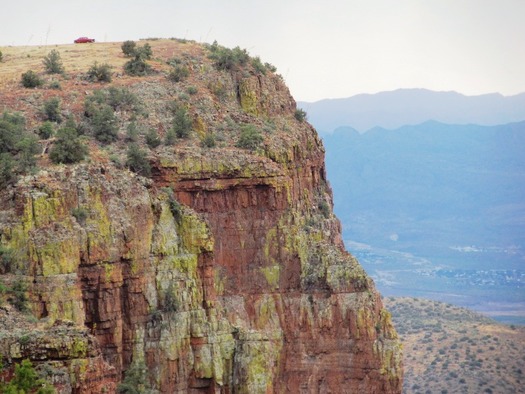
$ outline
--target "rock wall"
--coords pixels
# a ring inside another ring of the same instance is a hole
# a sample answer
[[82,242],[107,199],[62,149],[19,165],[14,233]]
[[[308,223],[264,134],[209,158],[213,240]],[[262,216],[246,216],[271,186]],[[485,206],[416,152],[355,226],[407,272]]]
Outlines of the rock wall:
[[[34,321],[7,307],[1,311],[13,319],[11,334],[0,336],[0,349],[8,365],[29,357],[48,373],[59,393],[91,393],[114,392],[120,381],[133,378],[145,388],[162,393],[213,392],[227,393],[330,392],[400,393],[402,385],[401,345],[375,287],[356,260],[344,250],[339,222],[332,212],[332,194],[326,179],[323,147],[313,127],[294,118],[295,103],[279,75],[233,70],[217,71],[194,45],[191,82],[201,90],[226,92],[220,98],[202,93],[188,106],[196,138],[151,152],[152,178],[146,180],[111,162],[97,146],[91,146],[91,163],[64,166],[50,165],[0,193],[0,245],[14,252],[12,264],[2,271],[2,281],[9,286],[20,280],[28,298]],[[162,133],[168,127],[167,104],[181,90],[156,76],[127,82],[150,113],[147,122]],[[234,145],[239,126],[249,124],[265,130],[263,145],[251,152]],[[196,142],[209,132],[220,134],[222,146],[203,150]],[[174,52],[179,48],[153,42],[154,50]],[[123,126],[130,122],[129,113],[118,113]],[[73,102],[70,108],[81,108],[81,104]]]

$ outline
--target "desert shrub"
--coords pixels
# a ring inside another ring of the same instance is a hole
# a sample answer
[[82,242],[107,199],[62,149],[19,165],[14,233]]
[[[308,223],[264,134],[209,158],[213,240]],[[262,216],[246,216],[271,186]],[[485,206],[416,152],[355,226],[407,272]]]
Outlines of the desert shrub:
[[321,212],[325,218],[329,218],[330,216],[330,206],[324,199],[319,202],[318,207]]
[[4,189],[6,187],[10,185],[15,183],[16,179],[16,176],[14,172],[15,163],[12,155],[8,153],[0,153],[0,188]]
[[300,109],[296,109],[294,115],[294,116],[298,121],[302,122],[306,120],[307,116],[306,112],[304,110]]
[[146,43],[141,47],[136,47],[134,54],[135,57],[139,57],[145,60],[150,60],[152,56],[152,50],[151,46],[147,43]]
[[62,120],[60,112],[60,99],[57,97],[52,97],[44,102],[44,106],[43,107],[42,112],[46,120],[54,122],[60,123]]
[[58,80],[54,80],[50,82],[49,87],[50,89],[61,90],[61,85],[59,81]]
[[126,371],[124,375],[124,378],[117,388],[117,392],[120,394],[143,394],[150,393],[151,387],[148,381],[147,374],[147,369],[144,361],[134,361]]
[[102,89],[94,90],[92,94],[86,97],[84,104],[84,113],[86,117],[90,118],[97,112],[101,110],[105,107],[109,107],[115,111],[119,110],[120,111],[125,110],[133,112],[134,114],[141,113],[141,105],[137,96],[127,88],[110,87],[109,89]]
[[136,144],[132,143],[129,147],[127,151],[127,159],[126,166],[132,171],[140,175],[147,177],[151,175],[151,167],[149,162],[147,158],[147,153],[143,150]]
[[125,56],[129,57],[134,56],[136,45],[135,41],[130,40],[126,40],[121,46],[122,52],[123,52]]
[[236,146],[244,149],[255,150],[259,147],[263,140],[263,136],[255,126],[251,124],[241,126],[241,131],[240,136],[237,142]]
[[186,92],[190,95],[195,95],[198,91],[198,89],[194,86],[189,86],[186,90]]
[[174,129],[172,128],[170,128],[167,132],[164,140],[164,144],[170,146],[170,145],[174,145],[177,139],[177,136]]
[[[37,140],[35,136],[26,132],[25,127],[25,119],[20,114],[5,112],[0,119],[0,157],[0,184],[5,186],[11,184],[16,180],[15,173],[23,173],[34,168],[36,161],[34,156],[39,150]],[[14,169],[16,162],[16,172]]]
[[218,82],[209,84],[209,87],[211,91],[219,100],[219,101],[224,102],[228,96],[228,90],[224,84],[222,82],[218,81]]
[[39,151],[39,146],[37,137],[33,135],[25,135],[18,143],[17,141],[16,147],[18,151],[17,158],[17,165],[19,172],[24,173],[34,169],[36,165],[36,160],[35,156]]
[[146,75],[150,72],[151,68],[149,64],[145,61],[151,59],[152,54],[152,50],[150,45],[147,42],[144,46],[140,47],[135,46],[132,52],[128,56],[132,58],[124,64],[124,70],[127,74],[137,76],[141,76]]
[[107,104],[111,106],[114,110],[118,110],[127,109],[137,112],[139,108],[139,102],[138,97],[127,88],[122,88],[110,87],[107,92],[108,94],[106,101]]
[[178,82],[182,81],[188,77],[189,75],[189,70],[187,67],[180,65],[175,65],[170,71],[168,75],[168,79],[174,82]]
[[173,57],[167,61],[167,64],[173,66],[173,67],[178,65],[182,65],[184,62],[184,60],[178,57]]
[[13,378],[9,384],[24,392],[28,393],[34,388],[36,388],[37,384],[38,376],[31,363],[29,359],[25,359],[19,364],[15,365],[15,373]]
[[86,223],[85,222],[89,214],[89,211],[84,207],[77,207],[72,209],[71,214],[76,219],[78,223],[82,225]]
[[94,137],[101,143],[108,144],[117,140],[118,136],[118,123],[114,113],[113,108],[106,104],[103,104],[98,106],[94,106],[89,109],[89,116],[87,118]]
[[178,220],[181,218],[182,210],[182,208],[180,204],[176,199],[172,188],[164,188],[163,190],[165,191],[168,196],[168,200],[170,211],[175,219]]
[[267,62],[265,62],[265,66],[268,71],[272,72],[276,72],[277,70],[277,68],[273,65]]
[[180,107],[175,110],[174,117],[172,123],[172,128],[178,138],[185,138],[189,137],[192,127],[192,121],[185,108],[184,107]]
[[101,89],[99,90],[94,90],[92,94],[86,97],[84,104],[84,114],[86,117],[90,117],[103,105],[107,105],[107,94],[108,90]]
[[19,364],[15,364],[15,371],[13,377],[9,383],[0,384],[0,392],[8,394],[23,394],[27,393],[48,394],[54,394],[55,390],[54,387],[39,377],[30,360],[26,359]]
[[14,261],[14,254],[12,250],[2,245],[0,245],[0,272],[1,274],[5,274],[11,272],[13,267]]
[[151,46],[147,43],[140,47],[132,40],[129,40],[124,42],[121,46],[122,51],[126,57],[139,57],[145,60],[151,59],[152,54],[152,50]]
[[102,64],[95,62],[88,71],[86,75],[86,79],[93,82],[97,81],[100,82],[111,82],[112,78],[112,66],[106,63]]
[[249,58],[249,54],[246,50],[239,47],[238,46],[232,49],[227,48],[220,45],[215,41],[209,48],[210,52],[209,58],[214,61],[214,65],[217,69],[222,70],[233,70],[238,68],[244,65],[248,62]]
[[0,62],[4,61],[3,60],[3,55],[1,51],[0,52]]
[[46,121],[40,125],[37,132],[41,139],[48,139],[53,135],[53,131],[54,131],[52,122],[48,121]]
[[49,154],[50,159],[54,163],[62,163],[67,164],[79,162],[88,154],[88,149],[86,145],[79,137],[75,128],[66,125],[66,126],[58,130],[57,134],[57,138]]
[[216,146],[216,141],[215,136],[213,133],[209,132],[205,134],[205,135],[201,142],[201,146],[207,148],[212,148]]
[[136,57],[125,63],[124,67],[124,71],[128,74],[134,76],[142,76],[146,75],[150,72],[151,68],[149,64],[142,58]]
[[156,130],[154,129],[149,129],[145,136],[145,140],[147,145],[152,149],[153,149],[159,146],[162,142]]
[[175,312],[181,307],[178,305],[178,301],[175,294],[175,289],[173,283],[170,283],[164,295],[164,301],[163,310],[167,312]]
[[13,113],[7,111],[5,112],[4,112],[1,119],[10,123],[15,126],[22,128],[25,126],[25,119],[23,115],[17,112]]
[[0,120],[0,153],[9,152],[14,152],[16,143],[20,135],[24,132],[24,128],[25,122],[23,118],[19,118],[19,115],[15,114],[11,114],[5,111]]
[[54,48],[48,55],[44,57],[43,63],[47,73],[52,74],[64,74],[64,68],[61,59],[60,53]]
[[13,298],[11,300],[12,305],[20,312],[26,312],[28,309],[28,300],[26,292],[27,292],[27,286],[22,280],[18,279],[13,284],[11,288],[11,293],[13,294]]
[[255,57],[254,59],[253,57],[251,63],[257,73],[265,75],[267,70],[265,65],[264,65],[259,57]]
[[21,80],[22,84],[25,88],[35,88],[41,86],[43,83],[42,79],[34,72],[34,71],[30,70],[22,74]]
[[139,134],[139,130],[137,125],[135,121],[128,123],[126,134],[126,140],[129,142],[137,142],[138,140]]

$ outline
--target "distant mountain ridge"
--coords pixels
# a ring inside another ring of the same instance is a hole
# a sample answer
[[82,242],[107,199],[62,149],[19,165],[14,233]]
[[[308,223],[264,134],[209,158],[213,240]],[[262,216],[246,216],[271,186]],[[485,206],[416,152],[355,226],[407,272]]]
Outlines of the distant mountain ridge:
[[343,126],[349,126],[361,132],[377,127],[389,129],[395,129],[405,125],[422,123],[429,120],[433,120],[444,123],[461,124],[496,125],[525,120],[525,93],[511,96],[506,96],[496,93],[473,96],[467,96],[453,91],[445,92],[438,92],[425,89],[399,89],[392,91],[382,92],[374,94],[361,94],[346,98],[332,99],[326,99],[314,102],[298,102],[298,106],[307,112],[309,122],[313,124],[321,134],[330,133],[337,128]]
[[450,300],[449,295],[462,294],[454,301],[462,305],[487,301],[516,302],[524,299],[525,267],[525,157],[525,121],[494,126],[456,125],[428,121],[418,125],[389,130],[377,127],[361,134],[349,127],[341,127],[323,137],[326,152],[327,174],[334,192],[335,212],[342,222],[344,239],[351,251],[375,280],[383,294],[416,295]]

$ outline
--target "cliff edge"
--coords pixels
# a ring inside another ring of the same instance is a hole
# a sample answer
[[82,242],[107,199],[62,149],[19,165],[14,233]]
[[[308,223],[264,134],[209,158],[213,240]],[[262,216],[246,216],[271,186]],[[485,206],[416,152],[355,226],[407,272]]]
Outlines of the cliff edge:
[[[222,393],[327,392],[400,393],[402,388],[401,344],[373,283],[356,260],[343,247],[339,220],[332,213],[332,194],[326,179],[323,146],[315,130],[309,125],[274,68],[241,50],[178,40],[139,41],[126,56],[120,42],[50,47],[2,48],[3,58],[0,69],[0,108],[4,113],[0,126],[4,142],[12,129],[37,145],[26,164],[27,149],[16,144],[3,150],[3,167],[11,165],[11,176],[1,177],[0,208],[1,305],[0,346],[4,367],[0,376],[8,382],[21,360],[30,359],[39,373],[61,393],[96,393],[122,391],[128,383],[153,392],[218,392]],[[43,62],[52,50],[58,52],[63,71],[53,74]],[[34,88],[23,87],[19,75],[32,69],[42,83]],[[60,160],[70,147],[64,141],[81,143],[72,149],[86,154],[78,159]],[[111,82],[93,72],[104,66]],[[146,63],[145,69],[132,69],[133,61]]]

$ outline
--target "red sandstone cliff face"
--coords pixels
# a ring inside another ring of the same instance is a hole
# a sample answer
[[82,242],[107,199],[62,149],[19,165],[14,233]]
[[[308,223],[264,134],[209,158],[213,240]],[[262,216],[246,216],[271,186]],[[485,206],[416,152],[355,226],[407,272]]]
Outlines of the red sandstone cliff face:
[[[261,75],[251,70],[215,71],[202,46],[152,41],[155,53],[191,54],[193,61],[188,86],[198,86],[199,93],[187,104],[193,120],[194,138],[151,151],[152,180],[140,178],[113,164],[93,145],[91,165],[51,166],[2,193],[1,244],[16,251],[16,263],[3,276],[6,281],[22,280],[27,284],[33,312],[45,333],[58,321],[68,321],[88,339],[84,350],[76,353],[70,349],[56,366],[69,377],[56,385],[60,392],[103,392],[104,385],[111,390],[134,367],[148,370],[142,377],[147,386],[164,393],[183,392],[263,393],[276,392],[335,392],[400,393],[402,385],[401,346],[374,285],[355,259],[344,250],[339,221],[332,215],[332,195],[326,180],[323,145],[311,126],[294,118],[295,104],[281,78],[273,74]],[[170,126],[166,103],[186,89],[157,76],[123,81],[151,113],[145,122],[163,132]],[[264,130],[264,143],[253,153],[234,146],[239,126],[247,123]],[[0,340],[0,348],[10,363],[27,356],[52,364],[57,357],[51,351],[34,358],[34,345],[23,354],[12,351],[12,343],[29,332],[27,327],[7,342]],[[199,139],[208,132],[221,137],[218,148],[201,149]],[[129,122],[129,114],[120,113],[122,128]],[[212,96],[220,88],[225,97]],[[80,107],[73,99],[71,109]],[[157,63],[159,73],[166,66]],[[123,150],[114,146],[116,156]],[[29,115],[34,108],[24,108]]]

